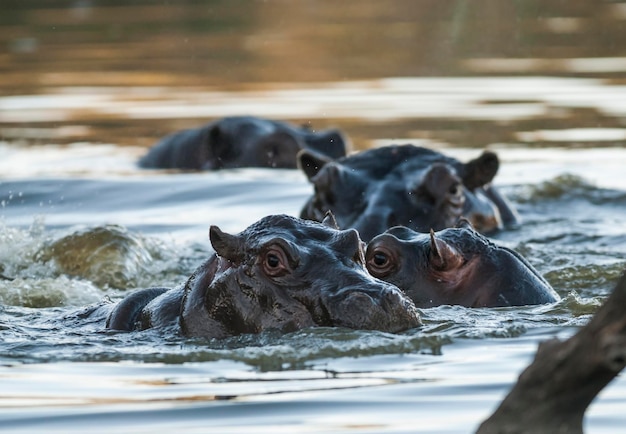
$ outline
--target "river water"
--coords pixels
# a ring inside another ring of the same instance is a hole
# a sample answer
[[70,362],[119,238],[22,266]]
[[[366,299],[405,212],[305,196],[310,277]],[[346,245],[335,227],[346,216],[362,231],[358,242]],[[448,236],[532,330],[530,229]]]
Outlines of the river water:
[[[493,411],[544,339],[569,336],[590,319],[626,266],[626,114],[625,47],[619,45],[626,12],[623,2],[570,2],[568,9],[560,3],[511,2],[518,10],[483,0],[505,23],[516,22],[514,44],[500,24],[481,29],[481,19],[463,1],[375,2],[211,2],[191,1],[172,6],[150,1],[101,5],[96,1],[42,2],[37,7],[9,1],[1,7],[0,38],[7,48],[0,76],[0,273],[12,280],[0,279],[0,429],[12,432],[181,432],[470,433]],[[495,234],[494,240],[522,252],[563,298],[553,305],[475,310],[448,306],[422,310],[424,327],[398,334],[326,328],[307,329],[285,335],[269,332],[220,340],[185,339],[157,330],[138,333],[104,332],[102,325],[80,316],[83,308],[108,298],[116,301],[135,288],[179,284],[210,254],[209,224],[234,233],[269,213],[298,214],[312,188],[297,170],[242,169],[210,173],[182,173],[138,170],[134,162],[156,138],[172,131],[230,114],[249,114],[310,124],[313,128],[340,127],[352,138],[354,150],[394,143],[413,143],[433,147],[462,160],[477,157],[484,147],[498,152],[503,163],[495,183],[519,210],[523,223],[519,229]],[[616,433],[626,426],[626,382],[620,376],[592,403],[585,421],[586,433]],[[100,249],[75,235],[87,232],[111,248]],[[426,42],[415,48],[416,37]]]

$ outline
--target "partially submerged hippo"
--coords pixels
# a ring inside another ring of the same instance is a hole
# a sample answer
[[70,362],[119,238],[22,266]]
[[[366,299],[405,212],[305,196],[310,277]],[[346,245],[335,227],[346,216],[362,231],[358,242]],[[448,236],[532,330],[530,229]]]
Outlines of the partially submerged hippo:
[[125,298],[113,310],[106,321],[109,329],[132,330],[173,325],[178,325],[184,335],[212,338],[219,338],[246,333],[257,333],[267,329],[276,329],[285,332],[313,326],[338,326],[359,329],[372,329],[390,332],[397,332],[420,325],[419,315],[413,303],[397,287],[369,276],[364,265],[363,244],[355,230],[336,230],[331,216],[321,224],[283,215],[264,217],[237,235],[228,235],[215,226],[210,227],[210,239],[216,253],[196,270],[186,283],[175,289],[153,288],[138,291]]
[[195,170],[215,170],[228,168],[249,167],[295,168],[298,152],[303,149],[309,149],[331,158],[338,158],[346,155],[346,141],[338,130],[327,130],[316,132],[293,126],[287,123],[247,116],[237,116],[220,119],[198,128],[180,131],[167,136],[157,143],[138,161],[141,168],[171,168]]
[[550,303],[559,300],[559,296],[547,282],[524,258],[514,251],[494,244],[474,230],[468,220],[461,220],[456,228],[449,228],[436,233],[432,231],[428,234],[419,233],[405,227],[395,227],[376,237],[368,245],[366,255],[367,270],[374,276],[398,286],[420,307],[431,307],[445,304],[478,307],[515,306]]
[[497,173],[499,162],[497,155],[491,152],[485,152],[479,157],[465,164],[436,151],[411,145],[395,145],[369,150],[336,160],[306,150],[299,153],[299,166],[316,190],[300,212],[302,218],[320,221],[328,210],[333,212],[340,227],[357,229],[363,239],[367,241],[391,227],[401,225],[422,232],[454,226],[461,216],[467,217],[480,232],[488,232],[517,224],[518,220],[516,214],[506,201],[490,183]]

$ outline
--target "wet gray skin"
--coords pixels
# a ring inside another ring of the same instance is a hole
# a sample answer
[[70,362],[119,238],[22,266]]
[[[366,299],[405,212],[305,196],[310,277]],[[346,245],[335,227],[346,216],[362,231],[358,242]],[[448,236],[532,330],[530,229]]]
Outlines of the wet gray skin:
[[491,184],[499,168],[498,156],[489,151],[466,164],[432,150],[411,145],[395,145],[370,150],[335,160],[304,150],[299,155],[299,166],[314,186],[314,192],[301,211],[301,218],[321,221],[328,210],[334,214],[340,227],[357,229],[361,237],[367,241],[391,227],[401,225],[420,232],[425,232],[454,226],[460,217],[466,217],[481,232],[486,233],[518,224],[519,220],[514,210]]
[[368,245],[366,255],[367,268],[372,275],[398,286],[421,308],[442,305],[460,305],[468,307],[488,307],[542,304],[554,302],[561,299],[549,284],[524,258],[514,251],[494,244],[473,229],[467,220],[460,220],[458,227],[427,234],[415,232],[405,227],[395,227],[376,237]]
[[210,238],[216,254],[198,268],[183,286],[174,289],[152,288],[138,291],[120,302],[112,311],[107,321],[108,329],[130,330],[179,325],[183,335],[218,338],[273,329],[288,332],[307,327],[320,326],[341,327],[397,332],[421,325],[418,312],[409,298],[395,286],[372,277],[364,267],[364,245],[355,230],[337,230],[331,215],[321,224],[283,215],[264,217],[237,235],[229,235],[213,225],[210,230]]
[[198,128],[180,131],[167,136],[157,143],[139,160],[139,167],[150,168],[201,170],[214,170],[230,168],[250,167],[296,168],[297,152],[303,149],[309,149],[331,158],[338,158],[346,155],[347,142],[339,130],[327,130],[316,132],[282,122],[247,116],[236,116],[223,118]]

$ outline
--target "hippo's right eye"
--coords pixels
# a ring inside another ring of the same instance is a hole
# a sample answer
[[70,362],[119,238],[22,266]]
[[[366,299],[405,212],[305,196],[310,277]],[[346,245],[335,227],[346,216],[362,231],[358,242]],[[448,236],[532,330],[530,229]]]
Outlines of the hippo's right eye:
[[387,248],[379,246],[368,250],[366,257],[366,266],[369,272],[375,277],[379,278],[387,276],[394,270],[395,264],[394,256],[392,254]]
[[262,263],[263,270],[268,276],[277,277],[287,274],[290,270],[289,262],[286,255],[280,247],[276,246],[270,248],[263,254]]
[[267,257],[266,261],[269,268],[275,268],[279,267],[280,263],[280,260],[278,256],[271,254],[270,253]]
[[373,256],[372,260],[374,264],[378,267],[383,267],[388,264],[386,263],[390,260],[389,259],[385,253],[379,252]]

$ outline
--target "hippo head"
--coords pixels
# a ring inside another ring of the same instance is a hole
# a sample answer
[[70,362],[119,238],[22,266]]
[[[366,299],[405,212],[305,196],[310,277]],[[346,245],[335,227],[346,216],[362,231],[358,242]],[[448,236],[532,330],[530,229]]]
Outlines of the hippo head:
[[308,149],[331,158],[338,158],[346,155],[347,142],[338,130],[325,130],[316,132],[283,122],[248,116],[233,116],[220,119],[198,128],[179,131],[165,137],[149,150],[139,161],[140,168],[169,168],[203,170],[215,170],[229,168],[251,167],[296,168],[297,152],[303,149]]
[[214,123],[207,128],[206,133],[205,163],[202,168],[211,170],[216,169],[244,167],[274,167],[278,168],[289,167],[289,160],[294,158],[301,148],[298,139],[291,134],[276,129],[274,124],[254,118],[225,118]]
[[372,275],[398,286],[420,307],[429,307],[447,304],[471,307],[505,306],[550,303],[558,300],[558,296],[551,287],[527,261],[516,252],[505,247],[497,246],[473,229],[467,220],[462,219],[457,227],[427,234],[415,232],[405,227],[395,227],[376,237],[368,245],[366,255],[367,269]]
[[225,117],[206,128],[206,151],[204,169],[212,169],[250,167],[292,168],[296,167],[297,153],[303,149],[309,149],[332,158],[337,158],[346,155],[346,143],[340,132],[336,130],[329,130],[314,132],[304,128],[299,128],[286,123],[251,117]]
[[[364,244],[354,229],[339,231],[334,225],[334,219],[330,216],[321,224],[282,215],[265,217],[235,236],[225,233],[215,226],[211,227],[210,236],[216,255],[205,271],[192,278],[187,284],[181,324],[186,335],[230,336],[245,333],[257,333],[266,329],[276,329],[286,332],[312,326],[335,326],[396,332],[418,326],[421,321],[414,305],[397,287],[368,275],[364,263]],[[197,316],[198,309],[204,312]]]
[[204,168],[263,167],[274,167],[279,168],[292,167],[294,159],[302,147],[300,138],[289,131],[278,128],[275,123],[251,117],[228,117],[214,123],[207,129],[207,151],[210,155]]
[[452,227],[462,215],[470,220],[482,232],[489,232],[501,227],[502,223],[498,206],[488,198],[483,188],[489,184],[497,172],[499,164],[496,154],[488,152],[466,164],[435,151],[410,145],[377,148],[335,160],[303,150],[299,155],[299,166],[314,186],[315,191],[300,213],[302,218],[320,221],[328,210],[333,212],[340,227],[357,229],[363,239],[367,241],[391,227],[402,225],[421,232]]

